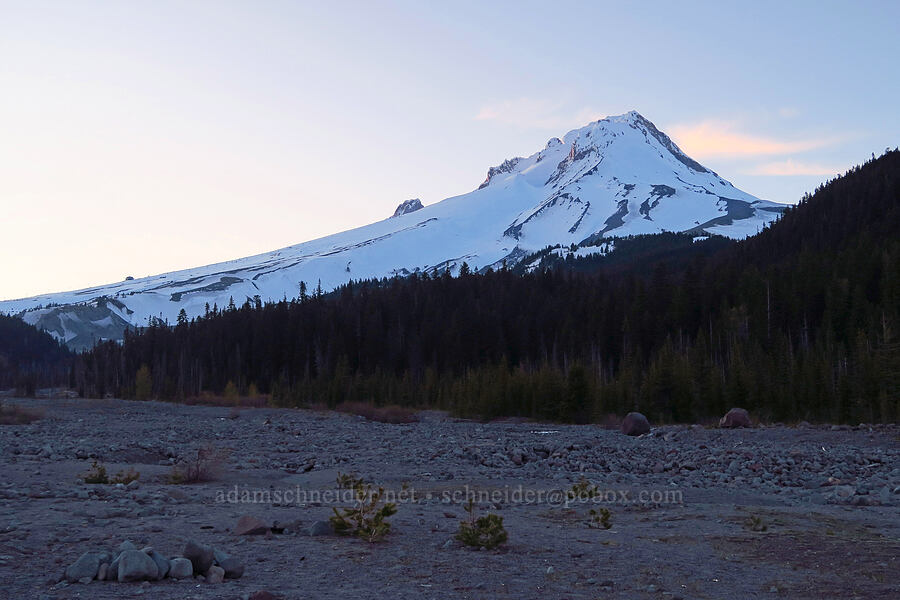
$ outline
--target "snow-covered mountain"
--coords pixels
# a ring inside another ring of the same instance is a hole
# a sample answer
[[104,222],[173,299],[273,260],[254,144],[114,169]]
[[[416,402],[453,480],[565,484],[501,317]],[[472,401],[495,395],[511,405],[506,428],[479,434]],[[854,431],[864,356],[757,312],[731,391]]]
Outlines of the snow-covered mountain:
[[174,323],[181,308],[192,318],[203,313],[207,304],[223,307],[232,299],[238,304],[259,295],[262,301],[296,297],[301,280],[312,288],[320,281],[323,289],[330,290],[352,279],[405,275],[418,271],[455,270],[465,261],[474,269],[516,263],[530,253],[554,244],[594,246],[611,237],[665,231],[685,231],[741,238],[754,234],[780,214],[785,205],[764,201],[740,190],[684,154],[666,135],[635,111],[601,120],[549,141],[545,148],[526,158],[513,158],[490,170],[478,190],[423,207],[417,199],[402,203],[391,218],[352,230],[251,257],[75,291],[0,302],[0,310],[45,329],[74,348],[87,347],[100,338],[120,339],[125,327],[146,325],[152,316]]

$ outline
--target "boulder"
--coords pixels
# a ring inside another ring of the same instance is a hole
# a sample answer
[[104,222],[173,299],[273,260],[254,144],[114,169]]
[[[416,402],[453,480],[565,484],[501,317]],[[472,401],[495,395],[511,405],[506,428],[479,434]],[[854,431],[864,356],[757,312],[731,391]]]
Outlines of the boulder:
[[229,558],[231,556],[217,548],[214,547],[213,550],[214,560],[214,564],[221,564],[221,562]]
[[244,565],[240,560],[234,557],[228,557],[219,562],[219,566],[224,570],[224,577],[230,579],[237,579],[243,576],[244,570]]
[[97,576],[101,562],[101,553],[97,552],[86,552],[79,557],[75,562],[66,569],[65,574],[66,581],[70,583],[74,583],[87,577],[94,578]]
[[216,566],[211,566],[206,574],[206,579],[207,583],[215,584],[223,582],[225,574],[225,570],[220,567]]
[[330,521],[316,521],[307,530],[309,536],[324,536],[334,534],[334,529]]
[[263,521],[255,517],[248,515],[243,515],[238,521],[233,531],[235,535],[255,535],[264,534],[271,528]]
[[650,432],[650,425],[646,417],[642,414],[638,412],[631,412],[626,415],[621,424],[621,432],[630,436],[636,436],[645,434]]
[[158,569],[157,579],[164,579],[168,574],[171,568],[170,561],[158,552],[150,548],[150,552],[146,552],[156,564]]
[[119,582],[147,581],[157,579],[158,573],[158,568],[155,562],[147,553],[136,550],[127,550],[121,553],[119,558],[117,578]]
[[194,570],[191,561],[186,558],[178,557],[170,560],[169,577],[176,579],[187,579],[193,577]]
[[112,562],[111,562],[107,571],[105,580],[109,581],[113,581],[117,580],[118,576],[118,568],[120,560],[121,554],[120,552]]
[[748,412],[742,408],[732,408],[720,419],[719,426],[725,428],[753,427]]
[[214,560],[214,552],[212,547],[192,541],[188,541],[183,552],[183,556],[188,559],[192,563],[194,574],[205,574],[213,564]]

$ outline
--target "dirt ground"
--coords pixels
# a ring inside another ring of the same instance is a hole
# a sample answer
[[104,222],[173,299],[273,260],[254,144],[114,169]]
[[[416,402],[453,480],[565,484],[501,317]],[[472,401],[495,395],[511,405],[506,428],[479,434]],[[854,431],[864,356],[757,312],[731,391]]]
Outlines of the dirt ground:
[[[512,422],[476,423],[426,411],[415,424],[384,424],[344,414],[282,409],[231,409],[152,402],[5,399],[3,403],[43,411],[44,417],[30,424],[0,425],[0,597],[5,598],[245,598],[262,589],[284,598],[868,598],[900,598],[900,426],[773,426],[742,430],[709,429],[697,426],[665,426],[637,439],[597,427]],[[244,577],[213,585],[200,578],[178,581],[65,583],[62,572],[85,551],[114,549],[126,539],[171,557],[180,555],[187,539],[209,544],[245,562]],[[312,524],[329,519],[333,508],[349,505],[335,485],[339,474],[352,473],[387,490],[398,505],[390,533],[378,543],[333,535],[309,535]],[[469,495],[474,495],[479,513],[502,515],[509,542],[494,550],[468,548],[454,539]],[[173,466],[194,459],[203,447],[216,457],[208,462],[209,482],[172,484]],[[131,468],[141,474],[132,486],[84,483],[80,477],[96,459],[112,474]],[[237,536],[232,531],[241,515],[252,515],[276,526],[276,534]],[[597,488],[596,498],[567,501],[566,491],[584,478]],[[589,527],[589,510],[603,507],[611,511],[610,529]]]

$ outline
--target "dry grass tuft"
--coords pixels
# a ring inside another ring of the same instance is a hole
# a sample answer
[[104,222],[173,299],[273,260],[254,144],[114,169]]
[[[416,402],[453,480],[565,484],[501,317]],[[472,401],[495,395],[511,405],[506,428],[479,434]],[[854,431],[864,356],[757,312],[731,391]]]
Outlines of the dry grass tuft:
[[622,418],[617,415],[609,412],[608,414],[600,415],[596,422],[597,425],[604,429],[611,430],[619,430],[621,426]]
[[371,421],[394,424],[410,423],[417,422],[418,418],[415,411],[409,408],[393,405],[378,407],[373,405],[360,402],[345,402],[338,405],[335,409],[339,412],[361,416]]
[[27,409],[14,404],[10,405],[3,404],[0,400],[0,425],[17,425],[28,424],[43,418],[44,414],[41,410]]
[[247,408],[262,408],[268,406],[270,401],[270,396],[259,394],[253,396],[229,397],[204,392],[197,396],[186,397],[182,403],[190,405],[217,406]]
[[172,484],[187,484],[207,482],[216,480],[220,477],[227,459],[227,452],[219,449],[212,445],[207,445],[199,448],[187,458],[174,465],[167,481]]

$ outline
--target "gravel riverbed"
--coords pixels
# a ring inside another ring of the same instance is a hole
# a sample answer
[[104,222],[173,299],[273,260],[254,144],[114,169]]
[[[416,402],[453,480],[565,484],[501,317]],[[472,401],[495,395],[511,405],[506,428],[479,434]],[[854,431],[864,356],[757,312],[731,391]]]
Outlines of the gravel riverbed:
[[[663,426],[637,438],[597,427],[515,422],[482,423],[457,420],[437,412],[423,412],[415,424],[384,424],[344,414],[288,409],[242,409],[235,419],[230,409],[154,402],[4,399],[5,403],[44,411],[44,418],[26,425],[0,425],[0,598],[248,598],[263,589],[281,598],[839,598],[900,598],[900,426],[773,426],[731,430],[693,426]],[[210,584],[200,577],[129,583],[102,581],[67,583],[63,572],[87,551],[113,551],[126,540],[169,557],[180,556],[188,540],[210,545],[242,561],[243,577]],[[348,505],[335,483],[339,473],[352,473],[386,490],[399,504],[390,533],[379,543],[336,536],[321,528],[334,508]],[[479,514],[494,513],[503,518],[509,541],[495,550],[470,549],[454,539],[469,496],[475,495]],[[171,484],[172,466],[196,456],[200,447],[213,451],[210,482]],[[86,484],[78,478],[97,460],[112,474],[131,468],[141,475],[132,485]],[[236,523],[248,514],[276,529],[263,535],[236,535]],[[568,499],[566,492],[583,479],[598,489],[594,499]],[[602,507],[611,511],[610,529],[589,527],[589,510]]]

